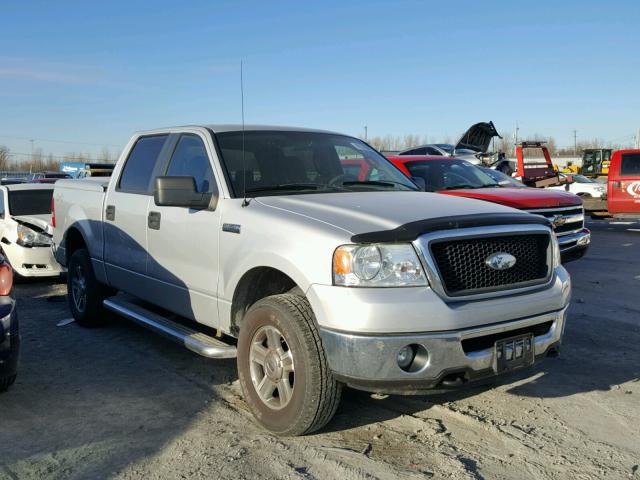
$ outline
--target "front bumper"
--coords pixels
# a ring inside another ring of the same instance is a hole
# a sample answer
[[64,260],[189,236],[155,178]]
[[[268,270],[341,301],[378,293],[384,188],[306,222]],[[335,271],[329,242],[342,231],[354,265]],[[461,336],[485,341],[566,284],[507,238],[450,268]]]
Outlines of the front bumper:
[[24,247],[15,243],[2,247],[14,271],[22,277],[43,277],[58,276],[66,270],[56,261],[52,247]]
[[20,341],[17,313],[15,307],[15,300],[10,297],[0,297],[0,380],[15,375],[17,369]]
[[[497,359],[493,342],[525,332],[534,332],[534,347],[535,361],[539,361],[550,352],[558,352],[562,338],[568,309],[568,305],[561,310],[507,322],[451,331],[402,335],[362,335],[342,332],[321,328],[320,333],[330,366],[337,378],[352,387],[369,391],[406,394],[419,393],[429,390],[455,386],[496,375],[497,369]],[[397,365],[397,354],[401,348],[411,344],[421,345],[428,353],[426,364],[417,372],[406,372]]]
[[590,230],[584,228],[581,230],[571,234],[557,236],[563,263],[580,258],[584,255],[590,244],[591,238]]

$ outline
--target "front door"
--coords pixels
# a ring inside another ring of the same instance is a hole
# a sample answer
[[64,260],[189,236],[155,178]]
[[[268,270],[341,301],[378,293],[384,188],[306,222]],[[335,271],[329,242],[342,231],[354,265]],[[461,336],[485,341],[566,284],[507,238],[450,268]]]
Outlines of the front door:
[[608,208],[611,213],[627,213],[640,214],[640,151],[633,152],[622,152],[619,163],[616,158],[612,162],[612,167],[609,172],[608,183]]
[[119,175],[118,182],[111,182],[105,198],[103,215],[104,221],[104,254],[105,268],[109,283],[119,289],[142,298],[147,298],[147,265],[148,261],[147,244],[147,213],[149,204],[152,199],[151,182],[169,134],[141,136],[134,145],[121,171],[113,174]]
[[[152,198],[149,208],[147,221],[149,254],[148,272],[152,280],[156,303],[175,313],[214,327],[218,325],[217,303],[218,261],[218,236],[220,229],[220,213],[218,209],[207,209],[197,210],[184,207],[156,206]],[[165,171],[160,175],[171,176],[190,176],[194,178],[198,192],[219,192],[211,160],[212,155],[208,153],[204,137],[194,133],[182,133],[178,138]]]

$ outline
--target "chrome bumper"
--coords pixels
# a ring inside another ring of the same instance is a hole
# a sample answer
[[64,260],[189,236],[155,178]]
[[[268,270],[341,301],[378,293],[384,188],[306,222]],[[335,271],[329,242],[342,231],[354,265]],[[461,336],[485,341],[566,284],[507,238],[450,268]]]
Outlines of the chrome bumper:
[[[362,335],[335,331],[321,328],[320,333],[330,367],[338,379],[354,387],[370,391],[397,393],[415,393],[439,387],[448,376],[457,375],[466,381],[495,375],[497,371],[497,356],[493,347],[482,350],[465,352],[462,345],[463,340],[511,332],[547,322],[552,322],[548,332],[534,337],[535,360],[540,360],[552,349],[558,349],[562,339],[568,306],[561,310],[532,317],[487,326],[435,333],[422,333],[398,335]],[[400,349],[409,344],[420,344],[429,352],[426,364],[417,372],[407,372],[398,367],[397,356]]]
[[585,228],[577,232],[565,235],[556,236],[560,247],[561,254],[575,249],[582,248],[587,248],[590,243],[591,238],[590,231]]

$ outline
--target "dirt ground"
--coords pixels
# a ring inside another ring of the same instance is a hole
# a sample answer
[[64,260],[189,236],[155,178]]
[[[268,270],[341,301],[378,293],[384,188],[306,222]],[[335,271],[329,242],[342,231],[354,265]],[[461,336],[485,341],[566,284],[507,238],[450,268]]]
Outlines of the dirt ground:
[[348,390],[334,420],[321,433],[301,438],[276,438],[255,425],[241,398],[233,361],[207,360],[121,319],[101,329],[85,330],[74,324],[56,326],[69,316],[62,284],[39,281],[16,286],[24,345],[17,384],[0,398],[0,479],[54,479],[115,478],[126,479],[203,478],[369,479],[458,478],[479,479],[640,478],[640,223],[591,222],[594,243],[587,257],[568,265],[574,284],[574,298],[561,357],[548,359],[533,370],[505,379],[495,387],[479,387],[447,395],[411,397],[381,397]]

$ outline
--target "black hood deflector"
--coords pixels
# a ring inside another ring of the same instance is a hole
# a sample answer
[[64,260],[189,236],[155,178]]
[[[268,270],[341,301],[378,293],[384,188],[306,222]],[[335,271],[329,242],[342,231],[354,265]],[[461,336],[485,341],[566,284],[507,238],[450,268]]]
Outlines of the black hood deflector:
[[551,223],[543,216],[524,213],[495,213],[493,214],[481,214],[440,217],[407,223],[394,229],[357,234],[350,238],[353,243],[409,242],[416,240],[420,235],[437,231],[490,226],[534,224],[546,226],[551,228]]

